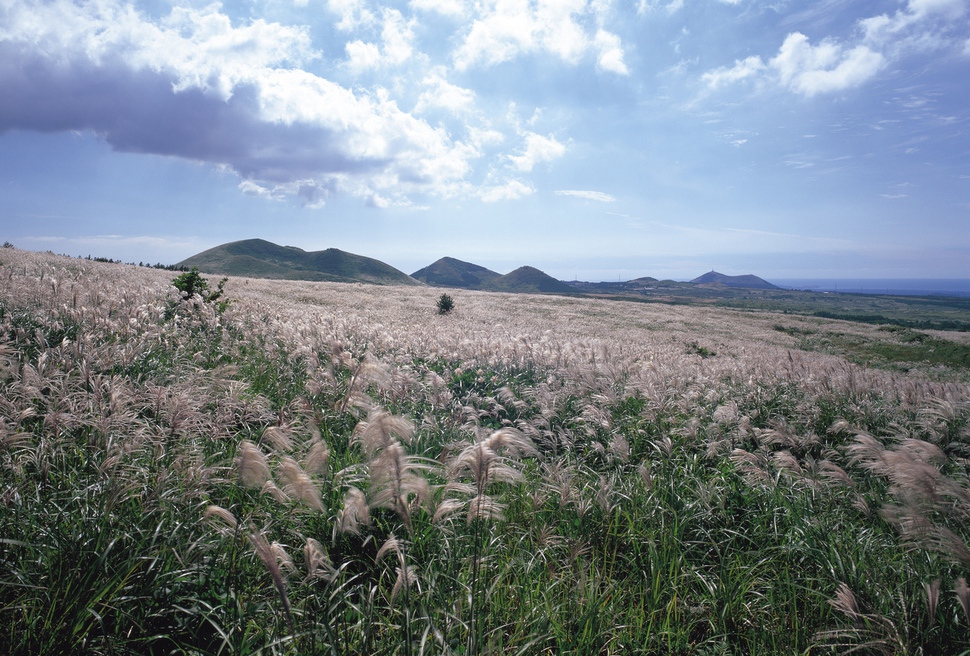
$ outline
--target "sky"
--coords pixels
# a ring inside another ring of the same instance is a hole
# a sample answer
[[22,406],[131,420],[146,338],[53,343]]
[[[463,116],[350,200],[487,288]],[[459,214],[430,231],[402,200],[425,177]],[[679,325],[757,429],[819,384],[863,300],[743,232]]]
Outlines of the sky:
[[561,279],[614,280],[646,276],[687,280],[711,270],[773,278],[970,278],[970,0],[408,0],[249,0],[245,2],[74,0],[0,0],[0,238],[25,249],[168,265],[225,242],[257,237],[311,251],[333,247],[384,261],[409,274],[447,255],[504,273],[528,264]]

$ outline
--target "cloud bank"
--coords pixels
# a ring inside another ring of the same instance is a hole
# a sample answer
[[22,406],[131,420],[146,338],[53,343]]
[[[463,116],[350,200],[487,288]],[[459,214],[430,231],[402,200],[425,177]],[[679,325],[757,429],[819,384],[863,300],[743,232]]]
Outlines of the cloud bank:
[[[309,28],[266,21],[233,18],[217,4],[199,8],[174,6],[164,15],[151,15],[119,0],[84,2],[27,0],[0,7],[0,131],[91,131],[119,151],[174,156],[225,167],[239,175],[241,192],[273,200],[295,197],[311,208],[321,206],[334,194],[356,195],[374,206],[409,204],[415,195],[519,198],[533,188],[515,177],[562,156],[566,148],[554,138],[531,133],[512,140],[476,107],[476,93],[449,80],[452,69],[487,65],[543,50],[573,65],[589,54],[587,65],[606,74],[627,74],[620,39],[596,24],[598,3],[584,0],[486,3],[482,6],[447,0],[414,1],[412,15],[359,0],[329,0],[336,32],[348,34],[342,61],[333,62],[314,47]],[[456,24],[456,43],[450,63],[437,63],[419,49],[415,35],[420,13],[477,17],[467,30]],[[398,70],[400,76],[362,83],[360,78],[379,70]],[[506,170],[504,179],[495,180],[495,170]]]

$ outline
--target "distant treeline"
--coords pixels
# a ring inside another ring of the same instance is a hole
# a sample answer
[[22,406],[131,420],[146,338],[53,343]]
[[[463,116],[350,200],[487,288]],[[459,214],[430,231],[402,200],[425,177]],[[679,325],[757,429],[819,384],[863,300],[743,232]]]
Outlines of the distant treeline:
[[[84,258],[78,254],[77,259],[84,259],[97,262],[112,264],[125,264],[135,266],[145,267],[163,270],[184,272],[189,270],[187,266],[169,265],[165,265],[160,263],[152,264],[140,261],[136,264],[135,262],[125,262],[121,259],[115,260],[111,258],[99,257],[93,257],[89,254]],[[16,248],[11,242],[5,241],[2,246],[4,248]],[[74,258],[75,256],[64,254],[58,254],[64,257]],[[53,251],[48,250],[47,253],[51,255],[56,255]]]
[[[125,262],[122,260],[115,260],[110,258],[98,257],[93,257],[89,255],[85,258],[90,261],[93,261],[112,264],[127,264],[133,266],[137,266],[172,271],[189,271],[188,267],[173,265],[166,265],[159,263],[154,264],[154,265],[140,261],[137,264],[133,262]],[[80,255],[77,259],[82,259]]]

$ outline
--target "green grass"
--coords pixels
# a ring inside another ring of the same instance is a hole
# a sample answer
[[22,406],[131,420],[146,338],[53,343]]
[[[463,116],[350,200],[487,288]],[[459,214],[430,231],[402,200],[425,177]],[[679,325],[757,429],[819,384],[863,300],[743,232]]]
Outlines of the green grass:
[[944,367],[956,371],[970,370],[970,345],[933,336],[923,332],[897,325],[883,326],[878,329],[879,335],[872,337],[836,331],[787,326],[776,323],[775,330],[800,338],[799,347],[805,350],[826,352],[838,355],[858,364],[907,371],[915,366],[932,367]]

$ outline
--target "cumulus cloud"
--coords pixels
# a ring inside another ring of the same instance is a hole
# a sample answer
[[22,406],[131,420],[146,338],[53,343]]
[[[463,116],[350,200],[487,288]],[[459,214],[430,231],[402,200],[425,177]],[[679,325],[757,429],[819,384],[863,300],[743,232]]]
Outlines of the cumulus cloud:
[[377,68],[381,63],[381,54],[378,46],[373,43],[366,43],[360,40],[356,40],[345,44],[345,49],[347,56],[347,60],[346,65],[352,72],[359,73],[366,70]]
[[788,34],[775,56],[766,61],[757,55],[736,62],[733,66],[714,69],[702,75],[702,80],[712,89],[747,80],[772,80],[798,93],[808,96],[839,91],[864,84],[885,69],[889,63],[912,52],[946,48],[967,51],[960,20],[966,13],[966,0],[909,0],[906,6],[893,14],[882,14],[857,21],[859,38],[854,41],[842,41],[828,37],[813,45],[807,35],[797,32]]
[[409,4],[413,8],[420,10],[435,12],[447,16],[461,17],[467,12],[464,0],[411,0]]
[[788,35],[776,55],[765,63],[760,57],[752,56],[736,62],[734,66],[715,69],[702,75],[702,80],[712,89],[729,85],[748,79],[760,80],[766,75],[770,75],[780,84],[806,96],[838,91],[858,86],[872,78],[884,68],[886,61],[884,56],[864,45],[846,49],[834,41],[827,40],[813,46],[806,35],[796,32]]
[[475,93],[469,89],[464,88],[451,84],[443,77],[444,70],[436,70],[424,79],[425,90],[420,96],[415,108],[415,112],[422,113],[434,108],[439,108],[447,110],[453,113],[460,113],[470,111],[474,105]]
[[607,203],[615,202],[615,197],[611,195],[598,191],[584,190],[558,190],[554,193],[558,195],[576,197],[584,199]]
[[385,9],[382,13],[381,46],[371,42],[365,42],[359,39],[344,44],[347,57],[346,66],[352,72],[357,73],[385,66],[398,66],[409,60],[413,53],[413,22],[405,20],[399,10]]
[[624,52],[622,47],[620,38],[616,35],[601,29],[597,31],[594,41],[599,51],[598,61],[598,65],[601,69],[621,75],[628,75],[629,71],[624,61]]
[[328,0],[327,4],[330,11],[338,15],[340,19],[336,25],[338,29],[345,31],[350,31],[362,26],[368,26],[372,24],[376,21],[375,15],[367,8],[364,0]]
[[522,153],[518,155],[512,155],[508,157],[515,168],[522,172],[527,172],[532,170],[536,164],[547,162],[557,159],[565,153],[565,146],[551,136],[547,137],[529,131],[525,136],[525,145]]
[[[199,10],[177,7],[157,21],[147,18],[125,3],[108,1],[95,3],[49,2],[16,4],[4,13],[0,44],[0,131],[16,129],[43,131],[86,130],[97,133],[116,150],[170,155],[231,167],[244,181],[241,192],[271,197],[290,192],[309,206],[318,206],[335,191],[371,198],[376,194],[437,193],[467,176],[475,149],[451,139],[446,130],[403,112],[385,90],[351,90],[298,67],[317,58],[306,30],[260,21],[235,26],[215,5]],[[407,25],[396,12],[387,12],[384,23],[384,39],[391,61],[407,57]],[[360,4],[345,2],[344,9],[363,17]]]
[[583,0],[492,0],[482,5],[479,15],[468,30],[454,56],[455,66],[460,71],[475,65],[489,66],[512,60],[519,56],[540,52],[549,53],[570,64],[576,64],[588,53],[595,54],[600,68],[606,71],[623,74],[627,73],[619,37],[601,29],[593,32],[585,25],[584,18],[595,17],[601,21],[608,8],[608,3]]
[[510,180],[504,184],[483,188],[480,193],[481,200],[491,203],[506,200],[515,200],[534,193],[534,189],[530,186],[518,180]]
[[793,33],[788,36],[779,51],[778,55],[769,61],[769,66],[777,72],[782,83],[799,92],[809,96],[824,92],[836,91],[857,86],[871,78],[883,68],[885,61],[883,56],[861,44],[847,51],[834,42],[824,41],[817,46],[812,46],[806,36],[800,33]]
[[714,88],[732,84],[758,75],[767,67],[759,56],[750,56],[743,60],[737,61],[733,67],[723,67],[703,74],[702,79],[709,87]]

